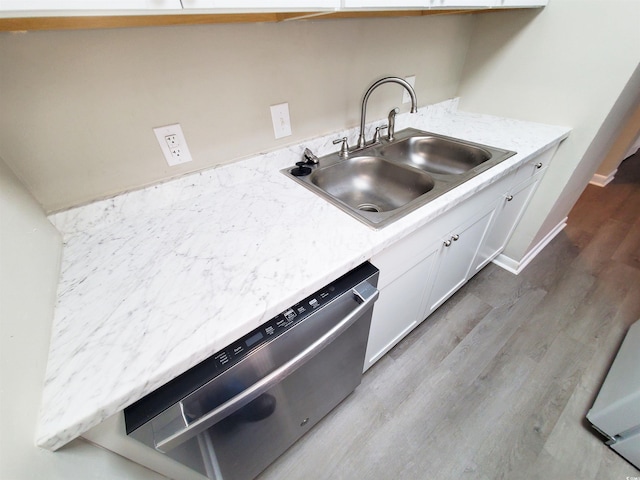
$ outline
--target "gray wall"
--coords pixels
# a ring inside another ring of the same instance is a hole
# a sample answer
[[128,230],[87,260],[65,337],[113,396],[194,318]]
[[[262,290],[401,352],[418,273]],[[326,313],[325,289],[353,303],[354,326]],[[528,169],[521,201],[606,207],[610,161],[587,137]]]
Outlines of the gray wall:
[[572,135],[563,143],[524,217],[504,253],[517,260],[566,216],[602,161],[627,113],[623,106],[624,102],[616,103],[622,94],[630,103],[640,92],[637,76],[632,78],[640,61],[640,2],[632,0],[551,0],[546,8],[538,12],[509,12],[477,15],[476,24],[459,91],[462,109],[573,127]]
[[[471,34],[472,15],[434,17],[306,21],[265,24],[186,26],[83,31],[32,32],[23,34],[0,33],[0,154],[48,212],[62,209],[232,160],[358,124],[360,98],[371,82],[384,75],[417,75],[417,94],[422,105],[453,98],[457,90]],[[168,168],[151,128],[177,122],[181,123],[194,162]],[[383,117],[393,105],[400,105],[402,88],[391,84],[377,91],[371,98],[370,118]],[[289,102],[293,136],[274,140],[269,105]]]
[[56,453],[37,448],[34,444],[34,433],[39,410],[49,342],[52,315],[59,272],[59,261],[62,247],[60,235],[49,222],[40,206],[21,184],[4,162],[0,159],[0,405],[0,478],[7,480],[121,479],[158,480],[162,477],[129,461],[80,440],[74,441]]

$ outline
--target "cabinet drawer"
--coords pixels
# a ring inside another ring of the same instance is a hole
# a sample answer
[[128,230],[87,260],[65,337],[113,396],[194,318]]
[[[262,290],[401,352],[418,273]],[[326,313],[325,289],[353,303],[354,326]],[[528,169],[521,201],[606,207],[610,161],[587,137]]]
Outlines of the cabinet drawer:
[[514,177],[514,181],[513,185],[518,185],[528,180],[539,172],[543,171],[547,168],[557,149],[557,144],[522,165],[518,169]]
[[371,262],[380,270],[378,285],[379,290],[383,288],[408,271],[426,257],[429,253],[427,249],[431,244],[450,228],[454,227],[456,223],[451,221],[450,216],[458,218],[454,211],[460,207],[456,207],[452,211],[448,212],[443,216],[437,218],[422,228],[393,244],[378,254],[371,258]]

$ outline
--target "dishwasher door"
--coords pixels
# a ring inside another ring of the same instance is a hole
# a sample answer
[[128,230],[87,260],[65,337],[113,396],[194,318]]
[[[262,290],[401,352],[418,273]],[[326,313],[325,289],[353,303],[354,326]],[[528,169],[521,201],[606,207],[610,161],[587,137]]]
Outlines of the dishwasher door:
[[[318,306],[319,294],[306,299],[245,337],[242,344],[234,344],[225,350],[225,355],[230,356],[237,345],[247,345],[260,335],[264,337],[272,327],[288,319],[297,322],[284,327],[282,333],[250,350],[242,359],[135,430],[130,435],[210,478],[218,480],[246,480],[254,478],[354,390],[361,380],[373,304],[379,293],[372,284],[377,283],[377,270],[374,277],[340,291],[331,285],[327,290],[332,298],[325,304]],[[308,311],[304,318],[295,320],[291,312],[300,311],[300,305],[306,305]]]

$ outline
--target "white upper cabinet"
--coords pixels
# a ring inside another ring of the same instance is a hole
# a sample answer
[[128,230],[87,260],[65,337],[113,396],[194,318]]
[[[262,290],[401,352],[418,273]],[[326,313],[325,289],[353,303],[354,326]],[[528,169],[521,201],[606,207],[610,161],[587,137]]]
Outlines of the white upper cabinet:
[[542,7],[548,4],[548,0],[429,0],[430,8],[437,9],[460,9],[491,8],[523,8]]
[[307,10],[349,10],[366,9],[393,10],[409,8],[418,9],[454,9],[475,8],[544,6],[548,0],[261,0],[183,0],[182,4],[185,9],[213,9],[246,10],[258,11],[263,10],[296,10],[300,11]]
[[428,9],[430,0],[343,0],[341,6],[345,9],[354,9],[371,8],[392,10],[395,9],[411,8]]
[[548,0],[495,0],[496,7],[513,8],[541,7],[548,5]]
[[340,5],[340,0],[182,0],[183,9],[214,9],[237,10],[263,11],[284,10],[296,11],[319,10],[336,10]]
[[497,0],[430,0],[430,7],[436,9],[480,8],[491,8],[497,4]]
[[547,4],[549,0],[181,0],[0,0],[0,18],[20,17],[24,18],[50,16],[59,17],[113,15],[140,15],[191,13],[218,14],[227,13],[305,12],[317,12],[321,13],[345,11],[353,12],[370,10],[389,11],[406,9],[423,10],[444,10],[541,7]]
[[102,10],[155,10],[172,9],[181,10],[181,5],[180,0],[0,0],[0,10],[11,11],[65,11],[65,13],[71,10],[79,11]]

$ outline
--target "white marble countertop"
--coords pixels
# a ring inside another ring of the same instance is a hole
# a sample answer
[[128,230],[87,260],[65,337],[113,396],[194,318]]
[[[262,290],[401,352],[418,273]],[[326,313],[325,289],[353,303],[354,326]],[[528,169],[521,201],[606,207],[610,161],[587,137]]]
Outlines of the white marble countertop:
[[55,450],[256,327],[473,194],[568,135],[570,129],[456,111],[457,99],[421,108],[418,114],[397,116],[397,131],[408,126],[519,152],[516,155],[381,230],[374,231],[280,173],[280,169],[293,165],[306,145],[320,156],[335,149],[330,140],[346,134],[354,141],[355,128],[293,146],[53,215],[49,218],[64,236],[63,258],[36,444],[45,448]]

